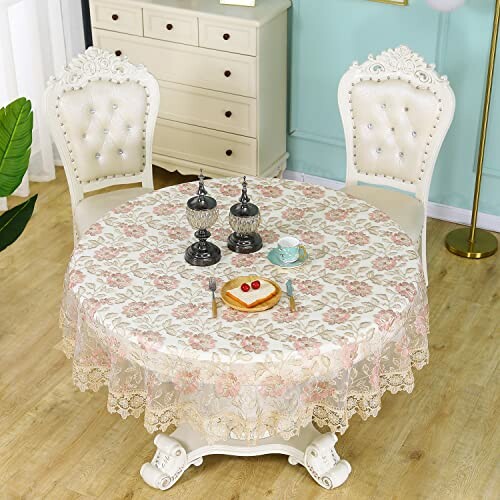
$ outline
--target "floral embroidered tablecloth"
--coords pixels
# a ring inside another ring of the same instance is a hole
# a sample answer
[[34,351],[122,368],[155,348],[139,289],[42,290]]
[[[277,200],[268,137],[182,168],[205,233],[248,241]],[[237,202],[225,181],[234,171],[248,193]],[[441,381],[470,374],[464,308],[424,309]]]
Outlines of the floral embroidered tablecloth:
[[[418,253],[408,236],[384,213],[341,192],[287,180],[249,178],[249,194],[261,210],[263,249],[253,255],[232,254],[224,244],[229,234],[228,211],[240,194],[239,179],[218,179],[205,182],[210,194],[218,200],[221,216],[212,233],[212,240],[222,248],[221,263],[208,268],[192,267],[184,261],[184,250],[193,239],[193,232],[186,222],[185,203],[197,190],[194,182],[159,190],[118,207],[92,226],[76,247],[66,275],[61,317],[65,353],[73,359],[73,381],[82,390],[97,390],[105,384],[109,389],[108,409],[124,417],[144,414],[146,430],[153,432],[186,421],[212,441],[233,437],[250,440],[269,435],[293,436],[312,420],[342,434],[354,412],[366,418],[379,412],[383,392],[412,391],[414,383],[412,368],[420,368],[428,362],[428,317],[427,294]],[[264,313],[248,314],[229,309],[219,300],[219,318],[212,319],[208,277],[217,277],[218,291],[226,280],[249,273],[275,279],[282,287],[292,277],[296,292],[297,312],[291,314],[285,293],[278,305]],[[297,235],[307,246],[310,259],[304,266],[284,270],[271,264],[265,256],[282,235]]]

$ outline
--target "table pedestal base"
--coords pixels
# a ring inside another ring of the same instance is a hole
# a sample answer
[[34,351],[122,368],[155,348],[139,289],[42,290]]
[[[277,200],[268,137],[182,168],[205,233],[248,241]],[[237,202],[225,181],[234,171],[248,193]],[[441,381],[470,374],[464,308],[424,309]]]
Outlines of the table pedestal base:
[[254,456],[270,454],[282,454],[288,456],[288,462],[292,465],[300,464],[304,466],[315,481],[321,486],[327,489],[332,489],[339,486],[345,482],[351,471],[351,466],[347,461],[341,460],[335,449],[337,438],[333,433],[320,434],[311,424],[302,430],[299,435],[287,441],[278,437],[272,437],[258,440],[253,444],[234,439],[209,445],[203,438],[188,425],[181,425],[169,436],[159,433],[154,440],[157,450],[152,461],[143,465],[140,472],[142,477],[146,483],[154,488],[165,490],[171,488],[191,465],[198,466],[202,464],[204,456],[217,454],[237,456]]

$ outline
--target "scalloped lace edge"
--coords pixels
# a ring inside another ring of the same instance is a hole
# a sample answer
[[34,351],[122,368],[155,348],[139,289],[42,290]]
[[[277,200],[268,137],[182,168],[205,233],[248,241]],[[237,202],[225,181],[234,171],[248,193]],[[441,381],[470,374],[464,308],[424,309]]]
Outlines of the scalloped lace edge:
[[[406,370],[380,374],[380,390],[370,392],[348,392],[345,408],[336,408],[320,403],[305,405],[298,414],[294,415],[292,420],[276,412],[270,412],[260,415],[258,419],[250,421],[239,415],[226,412],[210,417],[200,414],[193,404],[174,404],[162,407],[158,407],[148,401],[146,391],[114,392],[108,388],[108,397],[107,408],[110,413],[117,413],[124,419],[130,416],[137,418],[144,414],[144,426],[149,433],[164,432],[172,425],[178,426],[180,422],[189,423],[193,428],[206,436],[209,442],[222,441],[232,438],[249,441],[254,441],[265,435],[277,435],[287,440],[299,434],[300,430],[312,421],[320,427],[326,426],[332,432],[343,434],[349,426],[349,420],[356,412],[364,420],[377,415],[381,408],[382,395],[387,391],[393,394],[403,391],[411,393],[414,387],[413,368],[420,370],[428,363],[428,351],[420,349],[410,353],[412,366]],[[101,366],[82,365],[73,360],[73,383],[81,392],[90,391],[97,392],[101,387],[108,386],[110,368]],[[73,358],[74,344],[67,338],[57,346],[69,359]]]

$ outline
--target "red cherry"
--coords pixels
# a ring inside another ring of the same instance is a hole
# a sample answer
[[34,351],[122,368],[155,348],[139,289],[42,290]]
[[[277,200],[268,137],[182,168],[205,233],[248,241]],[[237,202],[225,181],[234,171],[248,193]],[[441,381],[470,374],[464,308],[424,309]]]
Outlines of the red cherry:
[[250,289],[250,285],[247,284],[249,283],[243,283],[240,288],[244,292],[248,292]]
[[251,288],[256,290],[260,288],[261,284],[259,280],[256,280],[251,283]]

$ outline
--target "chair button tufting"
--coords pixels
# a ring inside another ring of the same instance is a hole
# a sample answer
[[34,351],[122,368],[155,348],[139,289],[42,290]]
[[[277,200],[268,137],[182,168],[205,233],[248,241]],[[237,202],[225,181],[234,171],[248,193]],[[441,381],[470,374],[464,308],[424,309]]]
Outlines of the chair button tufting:
[[383,151],[382,150],[379,146],[376,150],[377,154],[379,154]]
[[118,153],[119,155],[123,155],[124,153],[125,152],[121,149],[118,149]]
[[405,112],[408,112],[409,110],[408,106],[407,108],[406,106],[404,109]]
[[384,102],[382,105],[381,103],[381,108],[384,109],[386,109],[386,105]]
[[101,158],[101,154],[100,153],[96,153],[95,156],[96,159],[100,159]]
[[400,158],[403,158],[404,157],[404,153],[402,152],[400,152],[399,155]]
[[94,109],[90,109],[90,114],[95,114],[96,110]]
[[117,104],[113,104],[112,107],[115,111],[118,107]]
[[367,128],[371,130],[372,128],[373,130],[373,124],[372,123],[368,123]]
[[415,131],[413,131],[412,134],[413,137],[416,137],[417,136],[417,132]]

